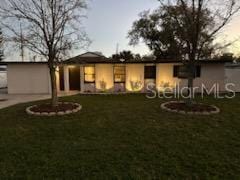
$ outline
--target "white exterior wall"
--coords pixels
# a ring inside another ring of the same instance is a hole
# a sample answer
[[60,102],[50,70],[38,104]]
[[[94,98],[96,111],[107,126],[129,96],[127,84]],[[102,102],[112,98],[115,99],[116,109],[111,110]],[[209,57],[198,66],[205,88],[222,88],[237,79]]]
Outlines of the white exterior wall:
[[114,87],[113,74],[113,65],[111,64],[96,64],[95,67],[95,76],[96,90],[99,91],[113,91]]
[[50,89],[51,88],[50,84],[50,80],[48,66],[44,64],[9,64],[7,68],[8,93],[11,94],[48,94],[51,92]]
[[233,84],[236,86],[230,86],[231,90],[235,91],[236,92],[240,92],[240,66],[235,66],[230,67],[226,67],[225,72],[226,79],[225,80],[225,84]]
[[[8,90],[10,94],[48,94],[51,92],[50,88],[50,84],[49,71],[47,65],[43,64],[9,64],[8,67],[7,80],[8,78]],[[225,91],[225,82],[238,84],[237,89],[240,90],[240,84],[238,78],[240,75],[240,69],[234,71],[230,70],[226,71],[227,81],[226,81],[225,76],[225,68],[223,63],[221,64],[201,64],[201,77],[194,80],[194,86],[200,86],[203,82],[207,88],[211,89],[214,84],[218,83],[220,87],[220,91]],[[81,91],[84,92],[90,91],[95,93],[95,86],[97,91],[103,91],[101,83],[104,82],[106,83],[106,87],[105,91],[111,92],[115,90],[114,89],[113,64],[95,64],[95,84],[90,84],[84,83],[84,77],[83,66],[80,66],[81,80]],[[126,81],[125,85],[128,92],[143,92],[146,88],[144,77],[144,68],[145,64],[126,64]],[[174,65],[178,65],[180,64],[167,63],[165,64],[156,64],[156,86],[159,87],[166,86],[173,87],[177,84],[186,87],[187,85],[187,80],[178,79],[173,77],[173,69]],[[64,77],[65,91],[69,91],[69,75],[68,66],[64,66]],[[59,90],[59,76],[57,72],[58,88]]]
[[205,64],[201,65],[201,77],[194,80],[194,86],[198,87],[202,87],[201,86],[203,83],[208,90],[209,90],[216,85],[219,87],[219,91],[225,91],[225,67],[224,63],[220,63],[222,64]]
[[132,91],[130,92],[139,91],[144,91],[144,64],[126,64],[126,91]]
[[[208,90],[209,90],[216,84],[220,85],[219,86],[219,90],[221,91],[225,91],[225,78],[224,67],[224,63],[220,63],[222,64],[202,64],[201,67],[201,77],[194,80],[194,87],[198,87],[201,88],[203,83]],[[166,64],[158,64],[157,67],[157,71],[156,86],[159,87],[167,86],[171,87],[175,87],[176,84],[180,86],[181,87],[187,87],[187,80],[185,79],[181,79],[173,77],[173,69],[174,65],[180,65],[178,64],[168,63]],[[197,90],[200,91],[201,89]]]

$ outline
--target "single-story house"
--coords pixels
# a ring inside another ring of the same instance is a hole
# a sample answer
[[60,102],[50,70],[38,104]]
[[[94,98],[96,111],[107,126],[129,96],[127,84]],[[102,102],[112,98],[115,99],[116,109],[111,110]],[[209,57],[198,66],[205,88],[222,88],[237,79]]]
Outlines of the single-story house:
[[[110,59],[96,53],[89,52],[72,58],[62,62],[58,67],[56,72],[57,78],[57,83],[58,91],[63,91],[67,92],[71,91],[88,92],[143,92],[147,90],[147,84],[151,83],[155,83],[157,87],[174,87],[177,83],[181,86],[187,86],[187,80],[178,78],[178,68],[182,63],[175,60],[163,60],[133,61],[123,61]],[[50,81],[48,66],[46,62],[1,62],[0,65],[7,65],[7,71],[8,93],[11,94],[48,94],[51,92]],[[228,61],[220,60],[202,60],[198,65],[194,86],[201,86],[202,82],[209,90],[215,83],[219,84],[220,91],[225,91],[225,63]]]

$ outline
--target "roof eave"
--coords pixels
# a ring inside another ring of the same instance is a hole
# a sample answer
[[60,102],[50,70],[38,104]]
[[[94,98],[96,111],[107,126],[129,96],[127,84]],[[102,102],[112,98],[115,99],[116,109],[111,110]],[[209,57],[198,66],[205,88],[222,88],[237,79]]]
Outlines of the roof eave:
[[47,64],[47,62],[29,62],[31,61],[27,62],[15,61],[2,61],[1,63],[0,61],[0,65],[4,65],[15,64]]

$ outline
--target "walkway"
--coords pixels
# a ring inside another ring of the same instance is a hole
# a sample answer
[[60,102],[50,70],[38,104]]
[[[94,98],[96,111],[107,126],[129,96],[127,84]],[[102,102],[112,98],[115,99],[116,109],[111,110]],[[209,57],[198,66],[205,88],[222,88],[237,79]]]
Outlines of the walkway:
[[[34,101],[45,100],[51,98],[51,96],[49,95],[11,95],[4,93],[1,90],[0,95],[0,109],[1,109],[18,104],[23,103],[31,102]],[[78,92],[72,92],[70,93],[63,93],[59,94],[59,97],[74,95],[78,94]]]

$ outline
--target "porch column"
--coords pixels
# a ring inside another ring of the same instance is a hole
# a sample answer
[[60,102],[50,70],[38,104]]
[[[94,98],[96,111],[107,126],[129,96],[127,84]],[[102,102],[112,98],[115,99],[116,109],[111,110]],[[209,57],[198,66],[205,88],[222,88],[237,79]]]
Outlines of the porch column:
[[59,71],[59,67],[58,67],[55,73],[56,75],[56,81],[57,87],[57,91],[60,92],[60,80]]
[[81,93],[83,93],[85,89],[84,86],[84,66],[80,66],[80,83],[81,89]]
[[69,71],[68,66],[64,66],[64,88],[65,92],[69,92],[70,88],[69,87]]

